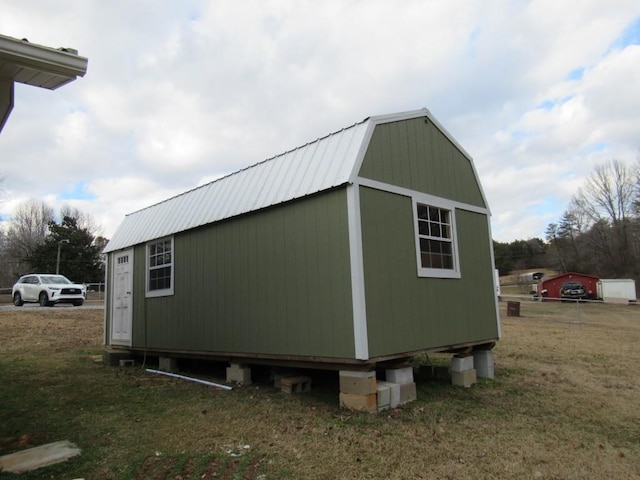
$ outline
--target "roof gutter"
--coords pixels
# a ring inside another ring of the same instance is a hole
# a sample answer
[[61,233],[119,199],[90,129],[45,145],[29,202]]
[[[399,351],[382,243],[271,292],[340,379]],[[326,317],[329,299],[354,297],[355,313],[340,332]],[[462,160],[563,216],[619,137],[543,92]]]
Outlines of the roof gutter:
[[77,50],[66,48],[56,49],[5,36],[0,35],[0,62],[12,63],[17,66],[36,70],[42,73],[66,77],[68,79],[50,89],[54,89],[85,75],[88,63],[88,58],[77,55]]
[[0,133],[7,121],[14,105],[14,82],[54,90],[73,81],[77,78],[85,75],[88,63],[88,58],[79,56],[77,50],[66,48],[57,49],[30,43],[25,39],[18,39],[6,36],[0,34]]

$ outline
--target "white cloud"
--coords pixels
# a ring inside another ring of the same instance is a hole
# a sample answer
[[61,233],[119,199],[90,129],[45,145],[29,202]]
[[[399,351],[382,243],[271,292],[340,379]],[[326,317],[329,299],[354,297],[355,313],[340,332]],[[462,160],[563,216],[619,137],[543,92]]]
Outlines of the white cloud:
[[[5,3],[0,21],[0,33],[52,46],[71,46],[90,59],[87,76],[54,92],[18,85],[14,111],[0,138],[0,173],[5,174],[10,201],[0,206],[0,215],[7,216],[19,198],[47,198],[56,205],[66,202],[92,213],[103,226],[105,235],[111,235],[124,214],[295,147],[372,115],[428,107],[474,158],[492,209],[495,238],[502,241],[543,235],[546,225],[561,215],[575,189],[596,164],[614,158],[632,162],[638,149],[636,112],[640,106],[640,46],[617,42],[626,28],[640,17],[640,5],[630,0],[586,0],[578,5],[549,0],[523,2],[516,0],[428,2],[416,0],[399,3],[382,0],[200,2],[60,0],[56,2],[27,0]],[[80,184],[92,195],[64,198]]]

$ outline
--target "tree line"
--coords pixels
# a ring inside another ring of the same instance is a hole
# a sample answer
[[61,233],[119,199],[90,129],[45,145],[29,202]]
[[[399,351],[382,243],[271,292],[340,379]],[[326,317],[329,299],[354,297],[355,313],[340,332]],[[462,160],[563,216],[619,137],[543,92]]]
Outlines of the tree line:
[[[538,238],[503,243],[494,241],[495,266],[503,276],[514,270],[547,268],[562,272],[575,271],[605,278],[627,278],[640,279],[640,155],[632,166],[616,160],[597,166],[572,198],[568,207],[559,220],[547,226],[544,239]],[[108,240],[96,234],[98,227],[90,216],[69,207],[63,207],[56,218],[54,210],[42,201],[30,200],[17,207],[5,230],[0,224],[0,287],[12,285],[20,275],[28,273],[53,273],[57,270],[74,281],[89,283],[104,282],[104,264],[101,253]]]
[[76,283],[95,283],[104,282],[104,262],[101,253],[108,240],[96,234],[98,228],[91,216],[83,213],[76,209],[66,206],[61,209],[57,218],[53,209],[44,202],[32,199],[17,206],[6,228],[0,227],[0,287],[10,287],[22,275],[29,273],[60,273]]
[[597,166],[574,195],[558,222],[547,225],[544,239],[536,238],[505,243],[494,242],[495,263],[502,276],[513,270],[548,268],[562,272],[576,271],[604,278],[625,278],[640,279],[640,156],[635,163],[630,166],[616,159]]

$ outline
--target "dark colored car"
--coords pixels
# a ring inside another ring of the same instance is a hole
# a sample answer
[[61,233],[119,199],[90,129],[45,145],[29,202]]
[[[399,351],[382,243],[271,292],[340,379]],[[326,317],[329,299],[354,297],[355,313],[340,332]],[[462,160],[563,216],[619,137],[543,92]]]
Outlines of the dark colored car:
[[587,293],[585,288],[583,284],[579,282],[566,282],[568,283],[563,283],[560,290],[560,294],[562,299],[587,299]]

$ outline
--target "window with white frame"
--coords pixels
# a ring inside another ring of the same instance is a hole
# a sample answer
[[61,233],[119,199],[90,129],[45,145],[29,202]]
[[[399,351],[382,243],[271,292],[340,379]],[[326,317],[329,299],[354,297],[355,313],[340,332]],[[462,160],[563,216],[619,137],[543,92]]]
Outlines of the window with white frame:
[[426,277],[453,278],[459,278],[460,274],[457,253],[455,230],[455,217],[453,208],[449,209],[442,206],[414,201],[414,216],[416,224],[416,241],[418,268],[418,275]]
[[173,238],[168,238],[147,243],[147,296],[164,296],[173,294],[173,279],[174,265]]

